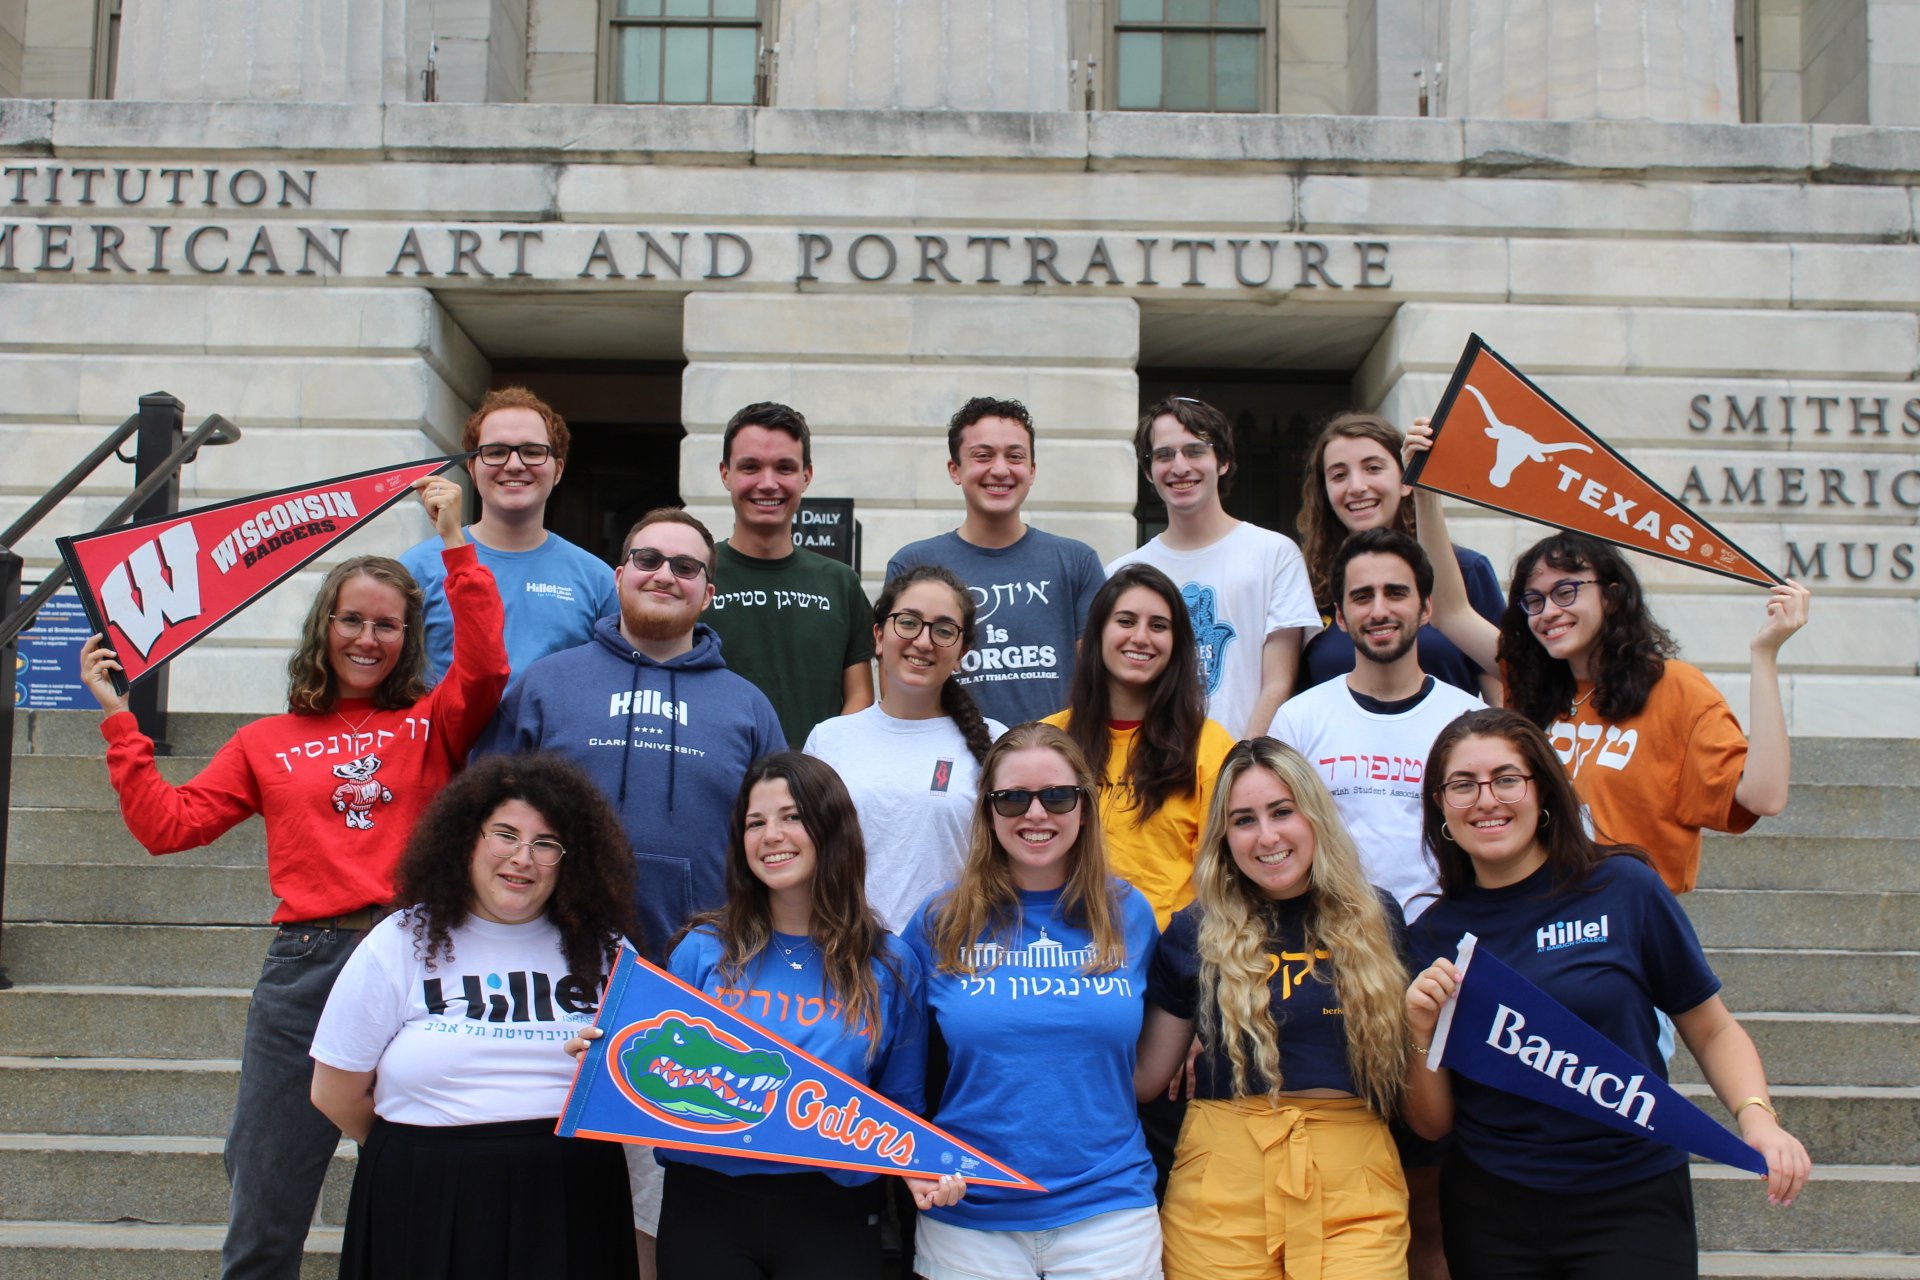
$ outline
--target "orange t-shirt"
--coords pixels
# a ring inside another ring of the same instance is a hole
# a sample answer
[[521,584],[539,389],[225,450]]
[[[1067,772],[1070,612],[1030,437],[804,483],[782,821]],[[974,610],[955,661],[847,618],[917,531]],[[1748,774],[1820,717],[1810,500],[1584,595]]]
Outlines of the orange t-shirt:
[[1576,703],[1569,716],[1555,720],[1546,733],[1589,811],[1597,838],[1644,848],[1670,890],[1684,894],[1696,884],[1704,828],[1736,833],[1749,829],[1758,819],[1733,798],[1746,764],[1748,742],[1724,698],[1696,667],[1670,659],[1640,714],[1612,724],[1599,716],[1589,701],[1592,684],[1582,681],[1576,686]]

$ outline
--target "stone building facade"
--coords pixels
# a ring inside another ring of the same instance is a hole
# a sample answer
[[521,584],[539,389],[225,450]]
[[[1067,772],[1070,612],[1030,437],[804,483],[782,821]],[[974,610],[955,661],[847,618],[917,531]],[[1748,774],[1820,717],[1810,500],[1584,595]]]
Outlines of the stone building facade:
[[[682,498],[724,532],[718,434],[735,407],[766,398],[796,404],[816,426],[814,495],[855,498],[869,585],[895,547],[958,522],[941,439],[946,416],[972,394],[1018,397],[1041,428],[1032,520],[1115,555],[1155,525],[1127,444],[1141,403],[1177,391],[1221,403],[1243,433],[1236,511],[1291,533],[1308,433],[1349,404],[1405,420],[1432,408],[1469,333],[1479,333],[1647,472],[1763,561],[1814,585],[1814,622],[1786,651],[1794,732],[1907,736],[1920,708],[1920,82],[1920,3],[1899,0],[1675,0],[1595,5],[1552,0],[637,0],[0,0],[0,520],[18,512],[156,388],[239,423],[245,440],[205,454],[182,478],[189,506],[451,449],[466,413],[490,383],[528,382],[577,424],[576,451],[552,508],[554,527],[597,549],[654,501]],[[300,575],[174,664],[173,703],[191,709],[268,710],[283,696],[281,659],[316,577]],[[1657,612],[1741,707],[1755,591],[1649,561]],[[111,465],[26,546],[30,580],[53,561],[51,536],[90,527],[128,487]],[[1457,536],[1503,563],[1538,530],[1463,509]],[[422,517],[395,511],[338,552],[397,548],[426,533]]]

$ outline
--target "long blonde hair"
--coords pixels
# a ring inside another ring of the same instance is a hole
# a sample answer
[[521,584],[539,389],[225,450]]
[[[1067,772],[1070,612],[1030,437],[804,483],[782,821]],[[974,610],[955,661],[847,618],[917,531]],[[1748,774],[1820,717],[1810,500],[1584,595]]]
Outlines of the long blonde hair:
[[1126,946],[1115,883],[1109,875],[1093,777],[1082,753],[1067,734],[1054,726],[1033,722],[1012,728],[993,745],[982,764],[967,857],[957,884],[935,903],[928,931],[941,972],[973,974],[972,950],[985,934],[1004,946],[1015,943],[1021,908],[1005,852],[994,833],[989,795],[1000,763],[1012,753],[1032,747],[1053,750],[1068,763],[1082,792],[1080,834],[1068,853],[1068,877],[1059,905],[1061,917],[1089,930],[1094,955],[1082,972],[1103,974],[1126,964]]
[[[1306,900],[1304,950],[1330,952],[1336,999],[1344,1015],[1348,1061],[1357,1092],[1375,1112],[1386,1116],[1397,1108],[1408,1063],[1409,1043],[1404,1004],[1408,975],[1394,947],[1383,906],[1363,872],[1358,853],[1318,772],[1294,749],[1266,736],[1237,744],[1222,764],[1198,852],[1194,886],[1202,911],[1199,933],[1199,1025],[1203,1039],[1218,1034],[1230,1062],[1236,1096],[1249,1094],[1250,1063],[1275,1097],[1284,1086],[1270,988],[1268,901],[1237,867],[1227,841],[1227,817],[1234,784],[1252,768],[1264,768],[1288,789],[1316,837]],[[1324,968],[1315,968],[1315,980],[1329,981]]]

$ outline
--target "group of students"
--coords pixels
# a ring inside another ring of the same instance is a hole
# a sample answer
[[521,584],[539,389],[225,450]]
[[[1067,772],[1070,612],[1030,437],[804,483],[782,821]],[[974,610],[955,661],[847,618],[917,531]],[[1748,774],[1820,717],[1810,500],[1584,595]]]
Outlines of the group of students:
[[[1769,1200],[1789,1204],[1809,1174],[1806,1151],[1778,1125],[1761,1068],[1673,895],[1692,887],[1703,828],[1738,831],[1786,803],[1787,761],[1775,655],[1807,615],[1804,588],[1776,588],[1753,646],[1752,739],[1649,615],[1630,565],[1605,545],[1563,534],[1523,553],[1502,600],[1485,558],[1450,545],[1439,510],[1401,485],[1401,466],[1431,435],[1344,414],[1315,443],[1298,546],[1224,514],[1232,430],[1211,405],[1173,397],[1142,415],[1135,448],[1169,514],[1168,532],[1101,571],[1089,548],[1025,527],[1018,514],[1034,473],[1032,421],[1015,401],[975,400],[949,426],[949,471],[968,503],[958,531],[903,550],[858,637],[809,641],[810,680],[743,640],[768,685],[724,686],[732,728],[688,712],[735,651],[698,619],[720,591],[735,592],[742,545],[774,552],[812,472],[804,421],[783,406],[751,406],[730,425],[721,472],[735,501],[735,537],[718,545],[690,515],[651,513],[629,534],[611,593],[585,569],[569,596],[604,618],[551,658],[509,659],[556,591],[501,594],[501,542],[529,542],[565,458],[564,423],[523,391],[493,395],[467,426],[483,519],[462,530],[460,488],[442,478],[418,484],[440,546],[429,593],[395,560],[360,556],[326,575],[289,666],[289,712],[246,725],[190,783],[169,784],[111,681],[113,651],[90,641],[81,672],[103,705],[108,767],[130,829],[154,853],[194,847],[261,813],[279,925],[253,996],[227,1164],[233,1194],[224,1275],[292,1275],[338,1130],[360,1143],[342,1275],[880,1277],[886,1194],[871,1176],[557,1138],[552,1131],[617,947],[629,941],[701,990],[831,997],[831,1018],[770,1018],[769,1029],[1045,1186],[1042,1194],[941,1179],[905,1182],[914,1272],[931,1280],[1295,1277],[1466,1276],[1694,1275],[1695,1244],[1684,1154],[1425,1067],[1436,1016],[1459,979],[1448,958],[1466,931],[1662,1076],[1676,1028],[1748,1142],[1767,1157]],[[1355,820],[1368,788],[1341,789],[1288,695],[1317,687],[1406,736],[1413,764],[1387,818]],[[1049,590],[986,589],[966,575],[1007,558],[1037,560]],[[1606,912],[1604,945],[1537,949],[1542,924]],[[763,575],[819,571],[762,553]]]

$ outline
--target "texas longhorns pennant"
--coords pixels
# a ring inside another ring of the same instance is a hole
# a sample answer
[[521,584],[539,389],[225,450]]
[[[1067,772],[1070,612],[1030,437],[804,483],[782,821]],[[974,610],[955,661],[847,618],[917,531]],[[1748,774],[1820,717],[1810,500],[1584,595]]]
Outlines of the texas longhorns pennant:
[[1781,579],[1666,492],[1551,399],[1475,334],[1471,336],[1432,421],[1433,446],[1409,467],[1405,481],[1490,508],[1601,539],[1627,548],[1764,587]]
[[[583,1056],[556,1133],[779,1162],[932,1179],[955,1172],[974,1184],[1038,1191],[1044,1188],[845,1075],[623,947],[595,1024],[605,1032]],[[675,1075],[713,1075],[727,1084],[724,1094],[700,1083],[675,1084]]]
[[466,455],[451,455],[251,496],[105,531],[55,540],[94,630],[103,635],[124,670],[114,682],[121,689],[152,673],[359,527],[404,497],[416,480],[439,472]]

